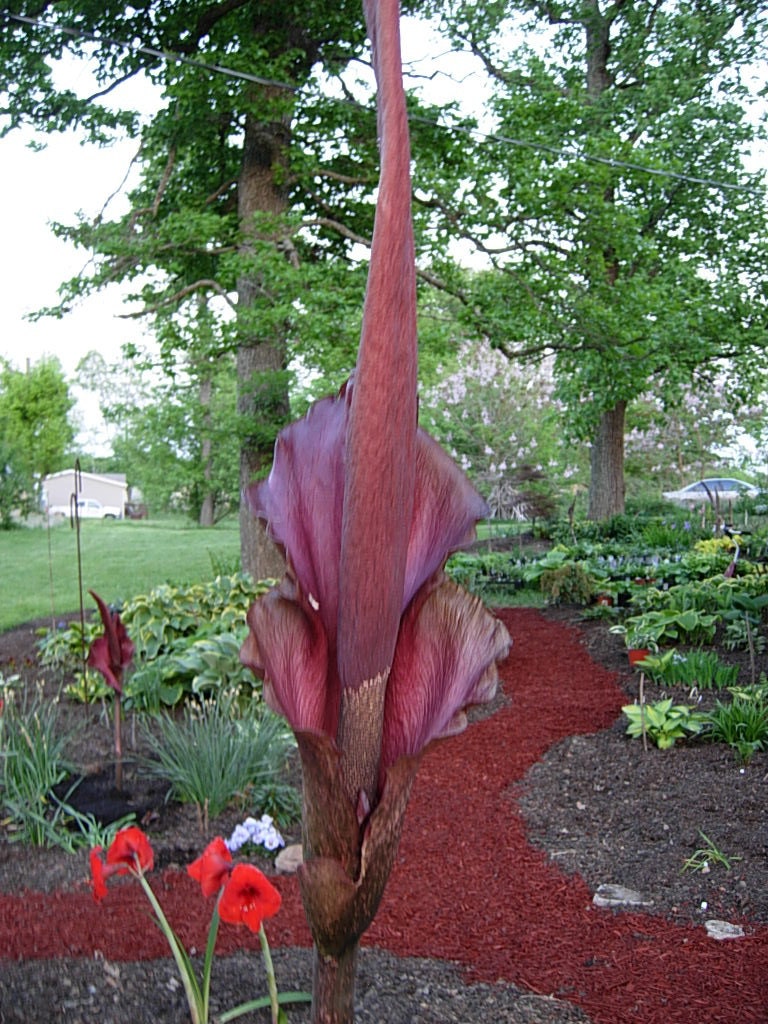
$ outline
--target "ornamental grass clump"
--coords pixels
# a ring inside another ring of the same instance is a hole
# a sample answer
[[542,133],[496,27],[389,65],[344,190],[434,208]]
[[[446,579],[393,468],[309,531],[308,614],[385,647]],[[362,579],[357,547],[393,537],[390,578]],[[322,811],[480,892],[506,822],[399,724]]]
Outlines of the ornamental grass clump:
[[17,694],[9,691],[3,700],[0,717],[0,803],[11,823],[8,834],[13,840],[37,846],[60,845],[65,807],[52,796],[54,788],[65,781],[73,769],[66,755],[68,739],[59,729],[58,702],[43,703],[38,697],[28,707],[20,706]]
[[135,825],[119,831],[105,854],[100,845],[90,851],[91,885],[94,899],[101,903],[108,895],[107,881],[114,876],[130,875],[138,880],[152,908],[159,926],[168,943],[180,974],[193,1024],[208,1024],[210,1013],[210,995],[215,946],[220,922],[245,927],[259,935],[268,983],[268,995],[242,1004],[217,1016],[218,1024],[224,1024],[248,1013],[264,1008],[270,1008],[272,1024],[286,1020],[279,1004],[307,1000],[304,993],[278,994],[270,950],[263,923],[277,913],[281,905],[281,895],[261,871],[249,864],[233,862],[231,854],[222,838],[216,837],[187,869],[189,875],[199,883],[204,897],[217,897],[209,929],[200,979],[189,954],[171,926],[146,876],[154,867],[154,852],[147,836]]
[[743,687],[729,702],[717,701],[713,710],[707,714],[705,718],[708,729],[707,738],[714,742],[725,743],[735,751],[744,764],[748,763],[757,752],[768,749],[768,697],[763,686]]
[[152,755],[143,764],[144,770],[154,777],[169,784],[171,795],[180,802],[196,804],[203,834],[207,833],[209,818],[215,817],[234,802],[271,812],[281,820],[290,820],[299,814],[299,806],[295,789],[281,780],[289,755],[295,748],[294,738],[282,719],[258,702],[250,701],[241,706],[235,693],[185,707],[180,715],[161,713],[142,725],[142,736]]

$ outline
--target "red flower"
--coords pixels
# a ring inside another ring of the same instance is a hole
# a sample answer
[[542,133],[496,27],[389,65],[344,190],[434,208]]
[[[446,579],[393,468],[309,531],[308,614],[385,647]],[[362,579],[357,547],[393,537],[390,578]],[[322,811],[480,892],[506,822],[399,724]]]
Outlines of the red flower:
[[89,591],[98,606],[105,633],[92,642],[87,661],[88,666],[101,672],[109,686],[118,694],[122,694],[123,682],[123,674],[133,658],[134,646],[118,614],[111,612],[103,600],[94,591]]
[[187,867],[188,874],[200,884],[205,897],[217,894],[233,869],[231,854],[224,841],[221,837],[216,837],[208,845],[201,856]]
[[154,863],[153,851],[148,839],[141,829],[135,826],[131,826],[119,831],[115,837],[107,852],[107,864],[117,866],[117,874],[125,874],[131,871],[145,871],[152,870]]
[[105,865],[100,855],[103,849],[100,845],[91,850],[89,855],[91,875],[91,885],[93,892],[94,899],[99,902],[107,895],[107,891],[105,873]]
[[154,863],[154,854],[150,843],[143,831],[134,825],[119,831],[107,851],[106,862],[101,856],[103,848],[99,845],[90,851],[89,859],[92,879],[91,883],[94,897],[98,902],[107,895],[106,880],[114,874],[121,875],[152,870]]
[[219,904],[219,912],[221,920],[231,924],[243,924],[253,932],[258,932],[264,919],[274,916],[281,906],[281,896],[261,871],[249,864],[238,864],[232,870],[229,878],[222,892]]

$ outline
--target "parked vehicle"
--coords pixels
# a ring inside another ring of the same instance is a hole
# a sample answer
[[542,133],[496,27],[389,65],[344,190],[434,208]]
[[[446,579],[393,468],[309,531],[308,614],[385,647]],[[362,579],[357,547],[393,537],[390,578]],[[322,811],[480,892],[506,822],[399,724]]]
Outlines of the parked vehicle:
[[128,502],[125,506],[125,517],[129,519],[138,520],[148,518],[148,509],[146,503]]
[[760,491],[748,483],[734,478],[707,478],[695,482],[681,489],[663,492],[663,496],[668,499],[683,504],[698,504],[702,502],[721,503],[733,502],[742,497],[756,498]]
[[[79,498],[77,504],[78,518],[83,519],[123,519],[123,510],[117,506],[105,505],[95,499]],[[71,513],[71,505],[53,505],[48,510],[49,517],[69,517]]]

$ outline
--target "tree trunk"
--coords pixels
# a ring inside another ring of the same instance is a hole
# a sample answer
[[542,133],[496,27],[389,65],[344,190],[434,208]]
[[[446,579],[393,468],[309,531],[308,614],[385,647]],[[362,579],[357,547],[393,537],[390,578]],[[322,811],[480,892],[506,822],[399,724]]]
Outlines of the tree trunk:
[[[259,402],[259,383],[270,370],[281,369],[282,353],[276,346],[261,344],[238,349],[237,355],[238,407],[239,415],[249,420],[271,417],[273,413],[269,396],[264,394]],[[285,567],[281,554],[267,536],[262,522],[254,517],[246,503],[241,497],[239,521],[240,525],[241,568],[256,580],[282,577]],[[241,442],[240,455],[240,471],[241,493],[257,478],[262,475],[265,468],[272,461],[272,446],[266,451],[247,437]]]
[[210,377],[206,377],[200,382],[199,391],[199,399],[203,412],[203,431],[201,449],[201,457],[203,468],[203,493],[199,516],[199,526],[204,527],[213,527],[215,518],[214,497],[210,483],[212,475],[211,459],[212,455],[212,444],[210,435],[211,423],[210,408],[212,389],[212,383]]
[[[244,422],[240,452],[240,482],[242,495],[253,481],[262,475],[272,460],[274,437],[289,411],[288,395],[282,376],[285,366],[284,337],[257,337],[257,318],[251,314],[259,300],[261,291],[257,270],[253,270],[238,281],[238,312],[243,313],[240,343],[237,355],[238,415]],[[261,121],[250,114],[246,119],[242,169],[238,185],[238,215],[243,237],[242,252],[252,256],[257,214],[265,214],[278,217],[287,211],[287,199],[278,181],[285,167],[290,128],[287,118],[273,121]],[[241,500],[240,509],[241,568],[256,580],[282,576],[284,569],[282,557],[266,536],[263,526],[253,517],[245,502]],[[274,98],[274,90],[260,89],[260,97],[267,103]]]
[[[612,409],[603,412],[592,444],[588,518],[597,521],[605,521],[614,515],[624,513],[625,504],[624,461],[624,433],[626,402],[620,399]],[[586,38],[586,80],[589,102],[595,104],[598,111],[600,98],[610,87],[612,82],[608,64],[611,51],[610,31],[613,18],[620,5],[614,5],[611,14],[604,10],[598,0],[587,0],[583,9],[583,22]],[[602,257],[606,280],[613,288],[620,274],[614,245],[610,241],[603,246]],[[615,203],[615,185],[610,181],[603,191],[603,200],[608,206]]]
[[588,518],[597,521],[604,521],[614,515],[623,513],[625,508],[624,464],[624,430],[626,402],[621,401],[612,409],[603,412],[591,447],[591,469]]

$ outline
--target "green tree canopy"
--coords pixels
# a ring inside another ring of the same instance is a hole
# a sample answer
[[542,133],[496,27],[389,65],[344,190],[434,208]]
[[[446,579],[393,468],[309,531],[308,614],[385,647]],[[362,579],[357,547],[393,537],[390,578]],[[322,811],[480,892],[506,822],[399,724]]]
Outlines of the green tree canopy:
[[12,511],[27,512],[35,507],[39,494],[39,484],[43,477],[62,468],[74,438],[74,429],[68,417],[74,404],[60,364],[55,358],[46,358],[22,371],[16,370],[6,362],[0,363],[0,504],[0,517],[5,526],[9,525]]
[[455,196],[443,189],[437,197],[447,224],[457,224],[492,269],[473,276],[464,295],[466,319],[513,358],[555,353],[559,397],[567,404],[571,434],[591,441],[590,515],[600,519],[624,509],[624,435],[626,407],[652,384],[671,406],[695,377],[701,386],[731,367],[732,401],[737,403],[762,383],[765,360],[768,265],[764,169],[748,170],[748,159],[765,136],[765,113],[754,106],[759,90],[751,82],[765,53],[768,7],[760,2],[645,3],[569,0],[525,3],[450,4],[444,17],[453,37],[481,58],[493,83],[491,134],[475,145],[477,175]]
[[[312,201],[311,181],[294,169],[294,135],[303,121],[307,133],[333,141],[335,126],[323,133],[321,76],[336,73],[364,51],[365,33],[359,0],[286,5],[238,0],[213,5],[195,0],[170,5],[154,1],[135,8],[67,0],[62,3],[20,4],[0,22],[3,100],[0,112],[4,132],[24,123],[45,131],[64,131],[76,125],[95,141],[106,141],[117,132],[139,132],[139,116],[112,104],[119,83],[142,73],[157,86],[163,100],[157,115],[141,129],[141,174],[126,216],[78,227],[77,240],[98,254],[93,276],[73,282],[63,300],[110,281],[133,281],[147,311],[167,318],[182,309],[182,327],[160,333],[165,343],[170,335],[196,345],[189,362],[196,365],[201,357],[196,312],[183,307],[186,300],[208,306],[214,296],[222,303],[218,332],[203,331],[204,341],[238,354],[238,411],[252,429],[239,430],[241,477],[244,486],[269,463],[275,432],[288,413],[284,374],[291,312],[303,285],[300,254],[293,238],[292,211]],[[259,576],[277,567],[254,520],[244,509],[241,515],[241,549],[244,568]],[[97,84],[89,96],[56,85],[56,61],[66,52],[88,62]],[[369,153],[375,154],[374,120],[359,121]],[[370,192],[377,161],[372,159],[361,188]],[[314,153],[320,174],[321,157],[333,158],[320,147]]]
[[6,362],[0,371],[0,420],[6,441],[19,451],[25,471],[31,479],[39,479],[61,468],[74,438],[74,431],[68,416],[74,405],[61,365],[57,359],[49,357],[28,366],[25,371],[15,370]]
[[[59,232],[95,254],[91,272],[67,283],[59,312],[84,293],[116,281],[128,282],[144,314],[152,317],[167,371],[188,373],[227,352],[237,355],[241,487],[268,468],[275,433],[288,414],[289,365],[310,377],[324,365],[332,381],[349,372],[354,361],[365,280],[365,251],[371,234],[378,163],[376,127],[360,0],[285,5],[244,0],[210,5],[196,0],[170,5],[156,2],[129,9],[66,0],[60,3],[24,4],[0,24],[0,52],[3,57],[3,131],[26,123],[48,132],[78,126],[93,140],[105,141],[118,132],[140,134],[139,176],[124,214],[57,228]],[[414,123],[414,154],[425,166],[467,167],[463,139],[434,129],[434,116]],[[158,86],[160,110],[142,128],[137,112],[119,109],[119,83],[141,73]],[[88,62],[96,81],[91,96],[56,87],[54,67],[65,51]],[[240,517],[244,567],[259,574],[257,526],[246,513]],[[432,246],[434,212],[420,205],[417,233]],[[405,2],[404,12],[430,12],[429,0]]]

